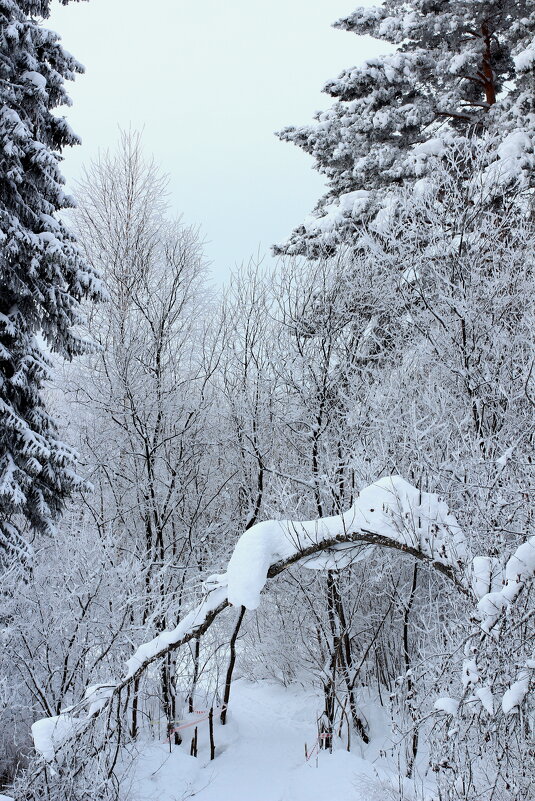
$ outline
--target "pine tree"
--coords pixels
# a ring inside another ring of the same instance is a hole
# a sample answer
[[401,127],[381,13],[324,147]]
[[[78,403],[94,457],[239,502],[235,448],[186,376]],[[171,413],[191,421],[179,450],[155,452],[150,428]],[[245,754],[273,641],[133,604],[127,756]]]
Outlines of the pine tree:
[[362,66],[344,71],[338,78],[327,83],[324,90],[336,99],[332,108],[317,115],[315,125],[285,128],[279,138],[296,144],[315,158],[315,168],[327,178],[327,193],[319,200],[313,215],[274,251],[287,254],[326,255],[341,242],[355,243],[362,222],[381,225],[388,216],[393,192],[424,177],[434,156],[441,153],[453,139],[499,133],[500,143],[491,158],[497,184],[526,179],[533,175],[535,142],[535,10],[531,0],[387,0],[380,7],[362,8],[335,23],[335,27],[391,43],[396,48],[392,54],[367,60]]
[[44,404],[43,389],[50,372],[52,352],[68,359],[88,349],[89,345],[74,329],[83,321],[80,304],[84,298],[96,299],[101,293],[97,276],[85,263],[72,236],[55,213],[72,205],[71,199],[65,194],[59,164],[63,147],[80,142],[63,118],[54,116],[51,110],[69,102],[63,83],[84,69],[60,45],[58,35],[42,27],[35,17],[48,18],[50,0],[0,0],[0,99],[0,180],[1,184],[0,207],[0,563],[15,554],[23,561],[29,551],[27,532],[51,533],[65,500],[80,481],[75,471],[75,456],[72,450],[58,439],[56,426]]

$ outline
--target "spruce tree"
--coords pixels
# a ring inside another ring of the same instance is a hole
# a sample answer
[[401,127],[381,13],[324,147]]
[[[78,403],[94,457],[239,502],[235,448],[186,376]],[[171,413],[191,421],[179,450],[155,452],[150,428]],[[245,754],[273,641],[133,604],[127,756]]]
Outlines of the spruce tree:
[[98,277],[85,263],[74,239],[56,214],[73,204],[64,191],[64,181],[59,168],[62,148],[80,142],[63,118],[53,115],[53,109],[69,102],[64,83],[83,69],[61,46],[58,35],[43,27],[37,18],[48,18],[50,0],[0,0],[0,153],[0,564],[15,555],[24,561],[29,551],[28,536],[35,532],[51,533],[67,497],[80,482],[75,470],[75,456],[72,450],[58,439],[56,425],[47,410],[42,393],[50,373],[52,352],[67,359],[88,349],[89,345],[75,330],[83,320],[80,304],[84,298],[96,299],[100,294]]
[[328,111],[318,114],[314,125],[287,128],[278,134],[281,139],[295,143],[315,158],[315,168],[327,178],[327,190],[306,222],[294,231],[287,243],[275,247],[275,252],[316,256],[331,252],[342,242],[354,244],[362,223],[381,225],[389,213],[394,192],[425,177],[429,164],[456,138],[498,134],[499,143],[491,158],[495,178],[502,191],[506,182],[528,181],[533,173],[535,141],[535,9],[532,0],[385,0],[383,6],[360,8],[334,25],[338,28],[393,44],[393,54],[367,60],[362,66],[347,70],[324,87],[336,101]]

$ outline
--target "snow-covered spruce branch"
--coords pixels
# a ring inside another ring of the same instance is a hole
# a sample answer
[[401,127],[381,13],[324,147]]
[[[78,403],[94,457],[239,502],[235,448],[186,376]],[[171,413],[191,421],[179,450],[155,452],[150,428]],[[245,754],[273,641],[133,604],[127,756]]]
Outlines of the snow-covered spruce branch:
[[[444,501],[434,494],[422,492],[397,475],[379,480],[362,491],[351,508],[344,514],[306,522],[284,521],[265,521],[254,526],[240,536],[224,574],[210,576],[205,583],[206,594],[202,602],[187,614],[173,630],[164,631],[151,640],[139,646],[127,663],[127,673],[119,682],[89,687],[82,702],[65,710],[59,716],[38,720],[32,728],[36,750],[49,761],[53,760],[55,752],[71,735],[84,729],[107,707],[109,702],[144,674],[151,664],[205,633],[221,612],[231,605],[257,609],[265,582],[298,563],[308,568],[321,570],[340,569],[367,557],[373,546],[393,549],[425,562],[451,581],[459,592],[476,602],[479,596],[478,610],[482,619],[488,616],[487,601],[495,600],[495,594],[478,595],[472,584],[481,586],[481,576],[474,577],[463,533]],[[535,540],[523,544],[508,561],[505,572],[506,587],[514,581],[521,586],[535,570]],[[512,602],[520,590],[501,593]],[[86,715],[76,714],[85,709]],[[483,619],[482,630],[487,630]]]

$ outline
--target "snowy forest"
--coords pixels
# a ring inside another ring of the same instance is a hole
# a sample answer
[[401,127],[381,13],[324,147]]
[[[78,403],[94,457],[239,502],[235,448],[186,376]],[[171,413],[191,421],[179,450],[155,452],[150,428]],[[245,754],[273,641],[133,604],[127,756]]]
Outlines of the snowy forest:
[[69,81],[84,70],[48,25],[52,0],[0,0],[0,801],[460,801],[535,801],[535,473],[535,304],[535,5],[532,0],[391,0],[358,9],[333,24],[347,36],[368,36],[388,45],[389,53],[348,66],[338,77],[325,76],[325,110],[279,131],[280,148],[299,147],[325,181],[325,194],[265,260],[253,258],[215,292],[203,247],[202,220],[187,225],[166,194],[168,165],[156,163],[138,131],[129,129],[88,165],[70,196],[62,170],[62,151],[80,143],[64,116]]

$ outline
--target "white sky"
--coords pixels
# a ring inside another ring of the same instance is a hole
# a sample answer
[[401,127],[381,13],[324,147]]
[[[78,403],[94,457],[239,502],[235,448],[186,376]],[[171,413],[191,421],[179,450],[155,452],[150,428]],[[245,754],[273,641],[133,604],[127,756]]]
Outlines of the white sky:
[[293,145],[280,142],[272,133],[289,124],[309,124],[315,111],[328,107],[330,98],[320,92],[324,82],[366,58],[384,51],[376,42],[330,28],[332,22],[360,5],[373,5],[372,0],[215,0],[93,0],[61,6],[56,2],[47,25],[62,35],[64,47],[86,66],[86,73],[68,87],[75,105],[65,112],[74,130],[82,137],[83,146],[65,151],[64,173],[69,181],[79,175],[81,166],[95,156],[99,148],[115,147],[119,127],[144,129],[144,148],[170,176],[172,212],[183,214],[184,222],[200,224],[206,243],[206,253],[217,279],[224,279],[230,270],[253,255],[266,253],[274,242],[282,241],[312,208],[322,193],[323,180],[312,168],[312,159]]

